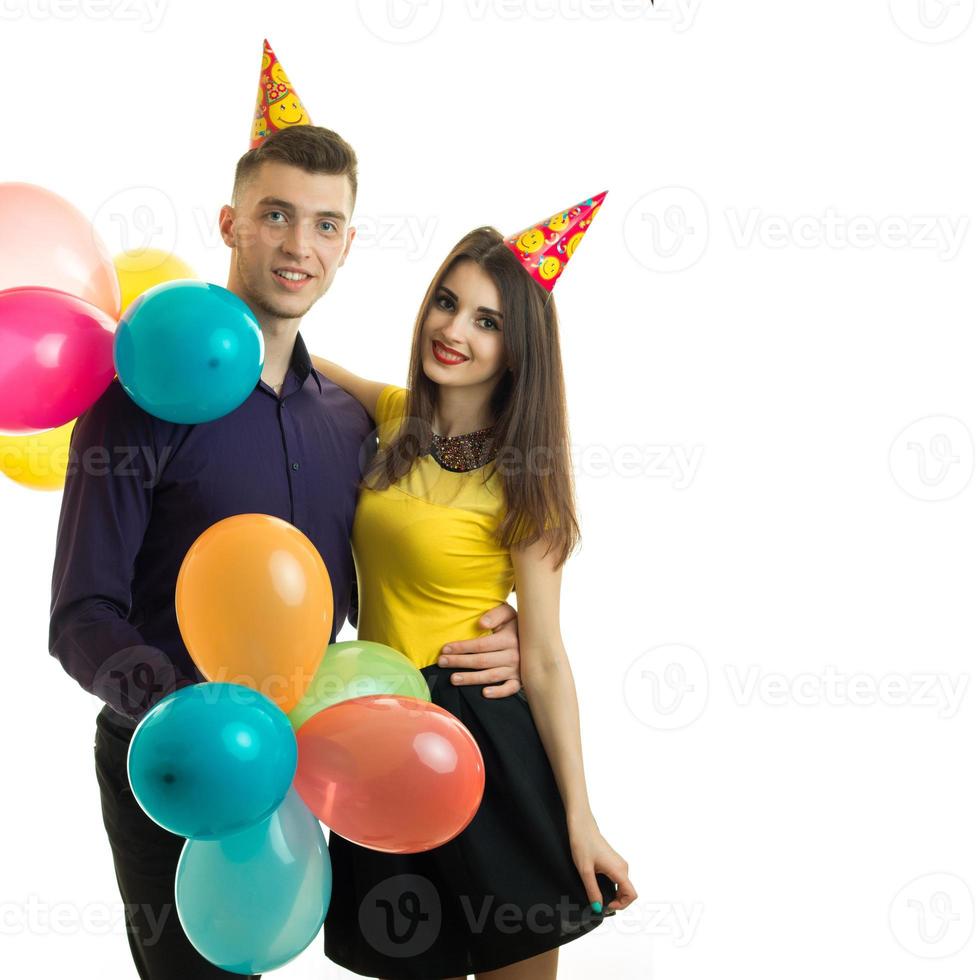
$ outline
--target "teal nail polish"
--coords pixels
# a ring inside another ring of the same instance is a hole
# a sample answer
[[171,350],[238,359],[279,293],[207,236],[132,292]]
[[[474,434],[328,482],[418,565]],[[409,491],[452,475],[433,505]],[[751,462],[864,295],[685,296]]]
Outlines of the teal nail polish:
[[600,914],[602,911],[602,904],[598,901],[596,901],[591,904],[592,909],[596,914]]

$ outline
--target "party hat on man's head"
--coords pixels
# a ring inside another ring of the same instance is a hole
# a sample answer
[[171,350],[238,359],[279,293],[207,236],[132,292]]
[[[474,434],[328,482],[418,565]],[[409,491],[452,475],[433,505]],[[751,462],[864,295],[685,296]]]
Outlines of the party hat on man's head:
[[604,191],[568,209],[557,213],[534,224],[505,240],[507,246],[519,260],[534,281],[550,292],[565,268],[599,210],[607,192]]
[[262,65],[252,130],[250,148],[258,147],[271,133],[290,126],[311,124],[310,118],[266,38],[263,43]]

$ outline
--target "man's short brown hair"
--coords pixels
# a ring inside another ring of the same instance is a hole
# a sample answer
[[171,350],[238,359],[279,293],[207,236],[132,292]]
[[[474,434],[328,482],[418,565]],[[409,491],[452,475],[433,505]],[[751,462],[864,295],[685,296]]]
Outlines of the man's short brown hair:
[[246,185],[262,164],[268,161],[282,162],[302,169],[307,172],[337,175],[346,175],[350,183],[352,208],[357,194],[357,160],[353,148],[335,132],[326,128],[312,125],[296,125],[274,132],[257,147],[247,151],[237,163],[232,196],[232,204],[237,205]]

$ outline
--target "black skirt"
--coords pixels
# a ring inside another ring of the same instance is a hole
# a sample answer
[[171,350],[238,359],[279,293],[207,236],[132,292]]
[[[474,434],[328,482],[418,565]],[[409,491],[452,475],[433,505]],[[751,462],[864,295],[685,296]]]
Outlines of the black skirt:
[[[414,854],[392,854],[366,849],[331,832],[329,842],[333,873],[333,891],[324,927],[325,953],[333,962],[357,974],[393,980],[432,980],[492,970],[531,957],[585,935],[601,923],[605,914],[593,912],[572,857],[563,803],[550,764],[523,693],[500,699],[484,697],[481,685],[454,686],[449,678],[457,669],[434,666],[423,668],[434,702],[458,717],[474,736],[484,758],[486,776],[484,795],[474,819],[457,837],[435,849]],[[615,897],[615,885],[605,874],[596,874],[605,905]]]

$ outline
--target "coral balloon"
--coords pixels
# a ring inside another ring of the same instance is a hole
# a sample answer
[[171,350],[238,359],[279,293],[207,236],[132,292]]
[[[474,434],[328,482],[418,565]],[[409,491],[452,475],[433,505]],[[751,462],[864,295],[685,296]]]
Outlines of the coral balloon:
[[237,684],[203,683],[181,688],[156,703],[138,725],[130,743],[127,764],[129,781],[136,800],[151,819],[169,831],[188,838],[210,840],[237,833],[269,817],[280,806],[290,788],[297,762],[297,748],[294,734],[285,715],[261,693]]
[[31,489],[46,490],[63,489],[68,466],[70,441],[75,419],[60,427],[28,435],[16,436],[0,436],[0,471],[16,482]]
[[261,374],[264,356],[264,340],[258,322],[248,305],[228,289],[210,283],[183,279],[159,284],[141,294],[121,318],[115,337],[114,361],[121,385],[135,402],[147,412],[163,420],[183,424],[195,424],[220,418],[240,406],[253,390]]
[[176,870],[175,894],[178,917],[188,939],[204,958],[227,971],[246,975],[269,972],[297,956],[316,938],[329,909],[333,879],[328,847],[320,825],[291,788],[281,806],[265,821],[245,831],[213,841],[188,840],[181,853]]
[[100,309],[76,297],[54,289],[34,286],[0,291],[0,433],[23,434],[59,427],[76,418],[93,404],[111,383],[114,375],[112,355],[115,322]]
[[431,693],[423,675],[404,654],[380,643],[357,640],[331,644],[327,649],[314,677],[300,702],[289,714],[290,723],[296,730],[317,712],[342,701],[372,694],[395,694],[431,701]]
[[197,275],[189,265],[176,256],[158,249],[147,248],[120,253],[113,259],[119,282],[121,295],[120,306],[121,312],[125,312],[135,299],[151,288],[162,283],[180,279],[198,279]]
[[0,183],[0,290],[24,286],[39,286],[57,289],[75,296],[100,309],[114,320],[118,319],[120,308],[119,284],[108,250],[84,215],[69,202],[45,188],[25,183]]
[[333,620],[333,594],[328,571],[314,544],[294,526],[269,514],[242,514],[219,521],[200,535],[187,552],[177,579],[175,600],[178,624],[189,653],[202,674],[210,680],[242,684],[260,691],[288,714],[304,694],[329,642]]
[[341,702],[314,715],[297,731],[298,763],[294,786],[313,813],[340,836],[368,848],[389,853],[415,853],[439,846],[459,834],[474,817],[482,800],[485,778],[483,758],[474,737],[456,717],[436,704],[409,697],[373,695]]

